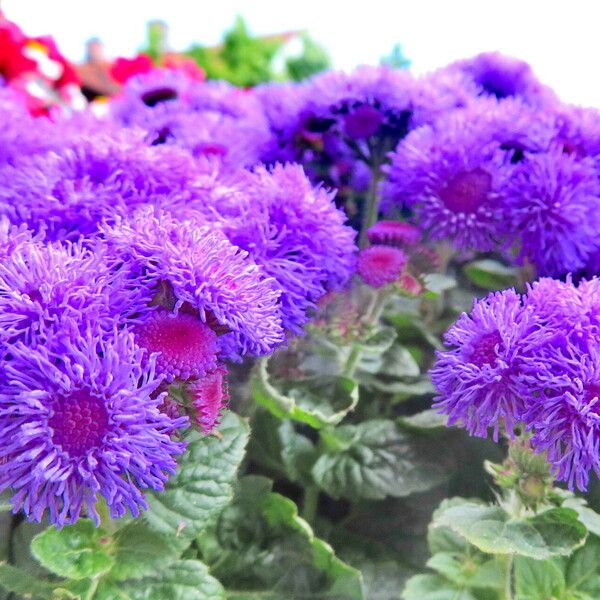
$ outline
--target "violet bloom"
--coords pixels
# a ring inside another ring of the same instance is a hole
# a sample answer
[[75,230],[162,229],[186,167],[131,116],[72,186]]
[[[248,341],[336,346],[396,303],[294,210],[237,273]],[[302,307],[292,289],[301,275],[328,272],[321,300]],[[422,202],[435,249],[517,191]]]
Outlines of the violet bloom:
[[498,52],[490,52],[480,54],[472,58],[458,61],[445,68],[451,70],[456,69],[466,74],[478,88],[481,95],[490,96],[501,99],[517,97],[535,106],[542,106],[550,104],[557,100],[552,90],[539,81],[528,64],[524,61],[503,55]]
[[255,165],[264,153],[270,138],[268,123],[259,101],[252,92],[235,87],[225,82],[200,82],[187,77],[183,73],[156,69],[151,72],[134,77],[127,81],[122,96],[111,102],[111,113],[114,119],[126,125],[139,127],[147,132],[147,142],[152,145],[173,144],[185,148],[196,157],[218,157],[229,169]]
[[520,379],[521,385],[520,393],[528,400],[522,417],[528,429],[533,432],[531,443],[538,452],[545,451],[551,466],[551,470],[556,478],[567,483],[570,489],[577,488],[585,492],[589,481],[589,472],[593,470],[600,477],[600,355],[596,344],[591,344],[585,353],[577,346],[547,350],[539,360],[529,362]]
[[446,332],[445,341],[451,350],[437,352],[437,361],[430,374],[438,393],[434,407],[449,416],[448,425],[458,424],[467,429],[471,435],[486,437],[489,427],[493,428],[494,439],[498,438],[500,427],[504,426],[508,434],[512,435],[514,426],[521,418],[524,399],[519,390],[517,378],[525,358],[530,336],[535,332],[535,321],[531,310],[523,308],[520,296],[511,289],[493,293],[481,300],[476,301],[470,314],[463,313],[456,323]]
[[[220,232],[190,220],[182,222],[149,206],[139,209],[129,219],[117,220],[113,226],[103,225],[101,232],[115,260],[120,261],[132,280],[148,292],[148,301],[158,302],[174,313],[191,312],[195,318],[220,330],[220,346],[231,337],[238,354],[264,354],[270,352],[284,340],[278,301],[280,293],[274,280],[268,276],[262,268],[249,260],[247,253],[232,244]],[[167,350],[169,344],[201,344],[201,338],[212,345],[210,334],[201,330],[202,324],[189,322],[182,316],[177,318],[156,315],[148,321],[136,326],[138,339],[149,341],[151,351]],[[189,373],[210,369],[214,365],[203,358]],[[170,324],[183,332],[172,340],[164,331]],[[191,366],[176,361],[173,377],[182,369],[187,373]],[[184,349],[172,347],[172,351],[183,357]],[[160,298],[166,287],[166,298]],[[152,329],[142,333],[144,326]]]
[[264,269],[265,273],[274,278],[282,291],[281,308],[284,328],[299,334],[317,300],[328,291],[343,289],[354,271],[355,259],[354,230],[345,224],[346,217],[333,203],[334,194],[320,187],[313,187],[299,165],[277,165],[271,170],[259,166],[253,173],[241,172],[208,195],[203,203],[193,205],[203,212],[205,219],[218,225],[233,244],[247,251],[252,259]]
[[34,349],[19,343],[10,348],[10,362],[4,362],[0,388],[0,491],[11,489],[14,493],[11,499],[14,512],[23,511],[28,519],[40,522],[45,516],[59,527],[76,522],[82,513],[100,523],[96,507],[99,497],[103,497],[113,518],[123,517],[129,509],[134,517],[147,508],[143,489],[162,490],[169,475],[175,472],[177,455],[183,451],[184,445],[170,439],[175,428],[184,424],[184,419],[173,421],[157,409],[163,398],[155,393],[160,380],[155,378],[153,358],[146,362],[146,368],[140,367],[143,352],[136,347],[130,334],[121,331],[108,338],[89,331],[85,334],[65,329],[51,343]]
[[600,229],[600,185],[596,168],[592,160],[565,154],[562,148],[556,147],[548,152],[531,156],[517,165],[511,177],[505,180],[499,196],[499,202],[503,208],[506,220],[510,223],[519,247],[521,260],[527,260],[535,266],[539,275],[559,276],[582,268],[599,246],[598,233]]
[[115,138],[101,135],[83,139],[77,147],[36,156],[20,162],[18,167],[6,166],[0,170],[0,180],[4,183],[0,189],[0,214],[5,214],[15,223],[26,222],[33,231],[45,230],[47,239],[77,239],[80,235],[95,235],[99,223],[104,219],[110,221],[119,216],[127,216],[136,206],[150,202],[157,204],[175,202],[178,198],[193,195],[193,182],[200,168],[187,152],[171,147],[150,148],[145,145],[138,134],[132,133]]
[[21,341],[33,346],[45,343],[54,332],[59,331],[69,323],[78,324],[84,329],[90,322],[107,331],[112,330],[115,325],[122,324],[127,315],[144,312],[146,308],[140,291],[128,286],[121,273],[110,271],[104,252],[90,250],[79,244],[42,243],[31,241],[22,244],[0,262],[0,344]]

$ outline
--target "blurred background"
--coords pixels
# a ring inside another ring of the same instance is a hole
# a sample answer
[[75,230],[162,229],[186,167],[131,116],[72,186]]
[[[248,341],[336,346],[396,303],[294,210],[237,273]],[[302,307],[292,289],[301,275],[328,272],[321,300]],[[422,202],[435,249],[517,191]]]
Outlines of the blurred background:
[[590,106],[600,106],[600,86],[597,73],[600,39],[597,31],[600,18],[600,3],[595,0],[548,1],[526,0],[483,1],[463,0],[370,1],[356,4],[310,0],[292,3],[269,0],[221,0],[215,3],[187,0],[52,0],[0,0],[0,6],[8,19],[17,22],[28,35],[52,34],[67,58],[81,65],[80,76],[91,85],[101,85],[102,65],[110,64],[117,56],[132,57],[141,51],[149,54],[166,51],[190,56],[203,67],[209,77],[228,79],[240,85],[252,85],[264,80],[287,78],[300,79],[329,66],[349,69],[359,64],[387,62],[399,67],[408,66],[416,73],[422,73],[483,51],[496,50],[529,61],[541,80],[554,88],[565,101]]

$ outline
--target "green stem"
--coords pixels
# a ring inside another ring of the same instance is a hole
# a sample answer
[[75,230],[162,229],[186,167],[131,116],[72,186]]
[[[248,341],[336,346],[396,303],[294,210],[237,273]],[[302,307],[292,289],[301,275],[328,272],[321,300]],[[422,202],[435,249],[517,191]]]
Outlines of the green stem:
[[505,588],[504,592],[505,600],[513,600],[513,554],[508,554],[507,561],[505,577]]
[[305,488],[301,516],[308,522],[312,524],[316,516],[318,507],[319,491],[318,487],[314,485],[310,485]]
[[94,578],[93,578],[90,586],[83,597],[83,600],[93,600],[93,599],[98,587],[100,579],[96,577]]
[[342,376],[348,378],[352,378],[358,362],[360,358],[362,350],[360,344],[353,344],[343,370],[342,372]]
[[372,173],[367,200],[367,207],[362,222],[359,240],[359,247],[362,248],[366,246],[367,242],[367,231],[377,220],[380,202],[379,185],[383,176],[380,165],[378,161],[372,168]]

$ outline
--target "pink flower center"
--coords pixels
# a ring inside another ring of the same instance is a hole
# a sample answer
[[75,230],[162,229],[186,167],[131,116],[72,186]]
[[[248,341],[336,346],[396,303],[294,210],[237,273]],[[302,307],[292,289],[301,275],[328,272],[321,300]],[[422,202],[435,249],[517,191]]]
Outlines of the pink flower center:
[[365,283],[376,288],[384,286],[397,280],[400,276],[406,263],[406,256],[403,251],[394,247],[376,245],[364,249],[359,253],[357,264],[357,271]]
[[481,368],[484,364],[488,364],[491,366],[495,366],[497,361],[497,349],[502,349],[503,347],[501,336],[497,330],[483,335],[475,343],[473,349],[469,357],[470,362]]
[[207,325],[195,316],[184,313],[173,315],[165,311],[158,311],[136,329],[136,339],[139,345],[145,348],[152,353],[160,353],[157,359],[157,370],[166,376],[169,382],[176,378],[185,379],[201,377],[216,368],[217,364],[218,342],[217,334]]
[[440,197],[445,206],[454,213],[473,213],[486,203],[491,186],[492,179],[490,175],[481,169],[476,169],[472,171],[460,173],[450,180],[440,193]]
[[52,429],[52,441],[73,457],[81,456],[100,445],[109,428],[109,419],[104,400],[91,395],[83,389],[68,396],[61,396],[56,399],[52,407],[53,413],[47,422]]

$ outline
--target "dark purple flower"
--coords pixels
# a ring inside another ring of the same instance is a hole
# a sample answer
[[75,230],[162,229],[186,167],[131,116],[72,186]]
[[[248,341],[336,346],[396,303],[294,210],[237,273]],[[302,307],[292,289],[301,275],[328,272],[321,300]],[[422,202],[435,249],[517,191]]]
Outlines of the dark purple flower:
[[[206,226],[202,227],[192,220],[180,221],[149,206],[139,209],[128,219],[117,219],[113,226],[101,226],[101,232],[113,256],[123,263],[123,268],[139,286],[149,291],[148,302],[160,294],[162,285],[166,283],[172,296],[172,303],[163,304],[176,313],[187,306],[204,324],[212,320],[227,333],[220,337],[221,346],[228,337],[233,336],[237,353],[265,354],[284,341],[278,299],[280,293],[275,281],[267,275],[261,267],[249,260],[247,253],[228,241],[222,233]],[[138,327],[144,327],[143,321]]]
[[241,171],[233,178],[216,187],[202,203],[192,205],[204,214],[206,220],[218,225],[233,244],[247,251],[255,262],[263,268],[266,274],[275,279],[282,292],[281,307],[284,327],[295,333],[299,333],[316,301],[328,291],[340,289],[347,283],[354,270],[355,258],[354,230],[345,225],[346,217],[333,203],[333,194],[320,187],[313,187],[299,165],[277,165],[271,169],[260,167],[251,173]]
[[176,467],[175,456],[184,450],[183,444],[173,441],[170,436],[185,420],[173,421],[157,409],[163,398],[155,392],[160,381],[154,377],[154,359],[145,362],[146,368],[140,367],[143,352],[136,348],[132,335],[122,332],[107,338],[90,331],[83,335],[75,330],[64,329],[51,343],[34,349],[19,342],[10,348],[10,361],[4,363],[0,386],[0,490],[13,489],[12,504],[15,512],[22,510],[29,520],[41,521],[47,514],[50,521],[60,527],[75,522],[83,513],[100,523],[96,505],[100,495],[106,501],[113,519],[121,517],[129,510],[134,516],[147,507],[143,489],[161,490]]
[[449,416],[448,425],[458,424],[467,429],[471,435],[486,437],[489,427],[493,428],[495,440],[503,424],[508,434],[512,435],[514,425],[519,421],[525,399],[519,392],[517,378],[531,342],[529,338],[536,332],[533,310],[523,309],[520,296],[511,289],[493,293],[481,300],[476,301],[470,314],[463,313],[456,323],[446,332],[445,341],[451,350],[437,352],[437,361],[430,374],[438,393],[434,407]]
[[556,101],[556,97],[552,90],[539,81],[528,64],[524,61],[503,55],[498,52],[490,52],[480,54],[472,58],[459,61],[450,65],[446,69],[457,69],[468,75],[479,89],[481,94],[501,99],[517,97],[535,106],[542,106],[550,104]]
[[40,155],[21,161],[18,166],[6,166],[0,170],[0,180],[4,183],[0,189],[0,214],[5,214],[15,223],[26,222],[33,231],[45,230],[47,239],[76,239],[80,236],[94,234],[103,219],[111,221],[119,215],[126,216],[137,206],[144,203],[169,204],[194,194],[194,178],[201,172],[199,166],[187,152],[173,147],[147,147],[138,134],[122,135],[117,138],[101,135],[83,139],[78,146]]
[[498,202],[503,208],[506,220],[510,222],[513,235],[518,241],[521,260],[527,260],[535,266],[539,275],[560,276],[584,267],[590,256],[599,247],[598,234],[600,227],[600,184],[594,162],[590,159],[580,158],[567,154],[559,147],[555,147],[548,152],[527,157],[516,166],[511,177],[506,179],[501,188]]

